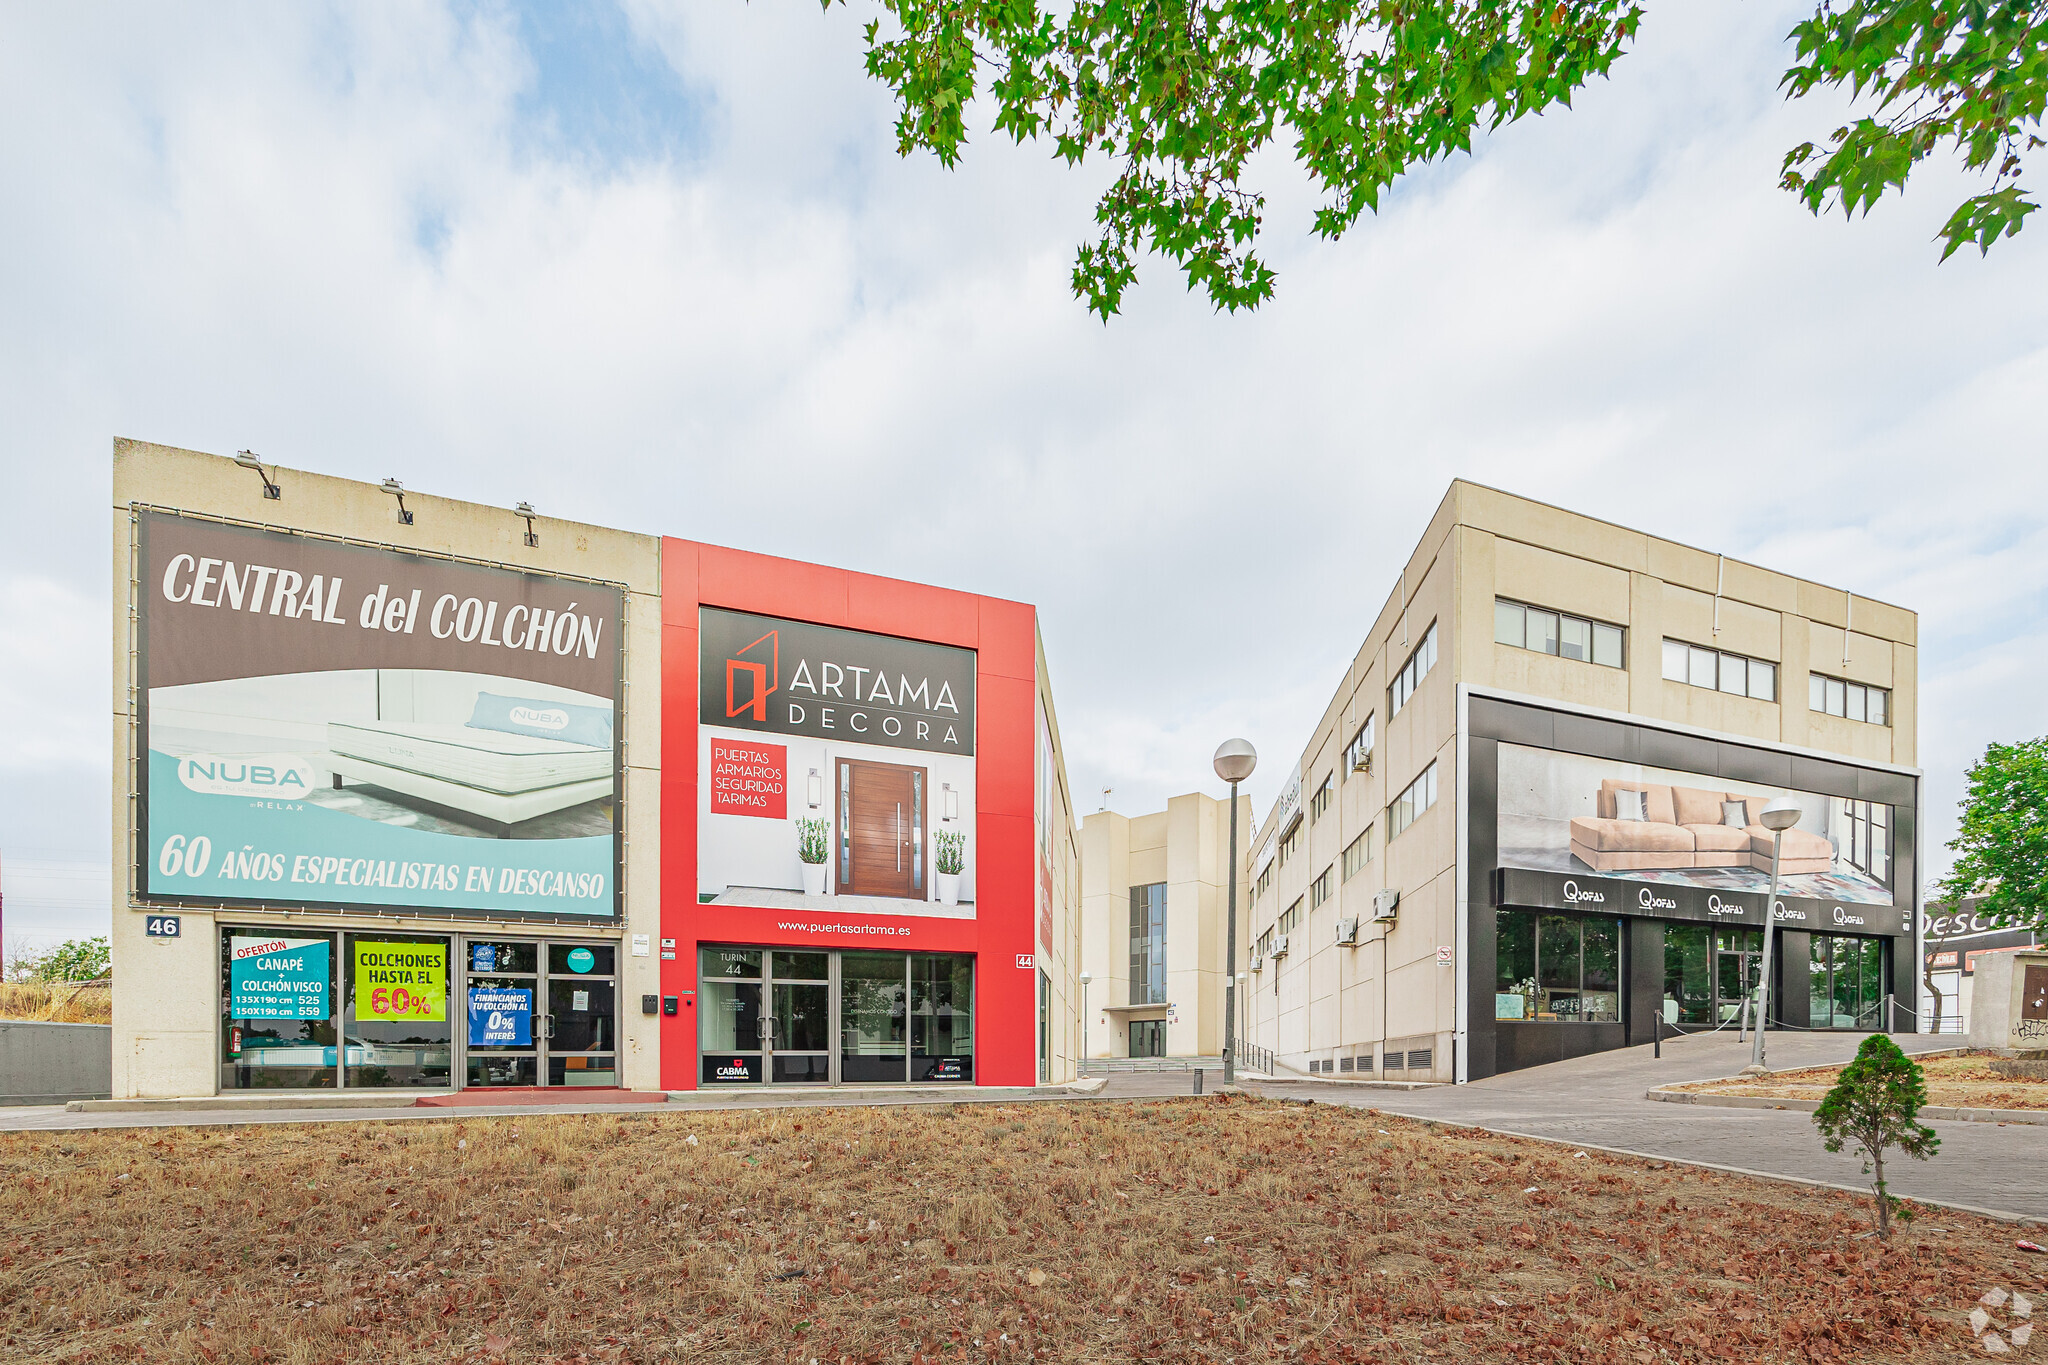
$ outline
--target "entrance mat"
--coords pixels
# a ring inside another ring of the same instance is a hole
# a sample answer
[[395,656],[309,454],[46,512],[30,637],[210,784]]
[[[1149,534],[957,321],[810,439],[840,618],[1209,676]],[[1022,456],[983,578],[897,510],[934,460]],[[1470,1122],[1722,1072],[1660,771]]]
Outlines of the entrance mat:
[[666,1103],[669,1097],[663,1092],[639,1092],[610,1087],[555,1086],[541,1087],[475,1088],[447,1094],[420,1097],[414,1107],[450,1107],[528,1105],[649,1104]]

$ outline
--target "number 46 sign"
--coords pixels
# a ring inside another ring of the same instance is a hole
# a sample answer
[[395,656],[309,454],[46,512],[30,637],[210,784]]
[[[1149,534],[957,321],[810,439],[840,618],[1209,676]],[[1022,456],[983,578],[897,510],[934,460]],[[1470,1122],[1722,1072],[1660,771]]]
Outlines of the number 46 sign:
[[447,972],[446,944],[356,941],[354,1008],[359,1021],[442,1021],[446,1019]]

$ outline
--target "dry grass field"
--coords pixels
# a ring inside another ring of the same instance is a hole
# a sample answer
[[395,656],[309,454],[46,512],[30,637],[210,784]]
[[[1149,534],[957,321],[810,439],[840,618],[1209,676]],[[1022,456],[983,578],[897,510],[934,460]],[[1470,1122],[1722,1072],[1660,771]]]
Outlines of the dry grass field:
[[1964,1322],[1978,1295],[1997,1285],[2042,1299],[2044,1260],[2015,1250],[2014,1227],[1928,1209],[1887,1248],[1865,1237],[1867,1209],[1849,1196],[1420,1125],[1352,1109],[1231,1097],[1156,1102],[450,1119],[420,1122],[0,1134],[0,1357],[10,1361],[412,1365],[421,1362],[1435,1361],[1617,1362],[1922,1361],[1980,1353]]
[[[1988,1053],[1971,1053],[1966,1055],[1937,1057],[1922,1061],[1930,1105],[2008,1109],[2048,1109],[2048,1081],[2000,1076],[1987,1067]],[[1781,1072],[1765,1077],[1691,1083],[1673,1089],[1769,1098],[1821,1099],[1837,1081],[1841,1067],[1833,1066]]]
[[109,1024],[111,1020],[111,985],[107,983],[38,983],[0,983],[0,1019],[55,1022]]

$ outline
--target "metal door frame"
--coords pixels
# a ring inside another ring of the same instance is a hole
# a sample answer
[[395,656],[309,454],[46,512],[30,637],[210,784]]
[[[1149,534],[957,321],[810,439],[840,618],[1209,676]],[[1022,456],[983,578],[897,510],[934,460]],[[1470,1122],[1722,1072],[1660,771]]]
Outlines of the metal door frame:
[[[487,1085],[471,1086],[468,1080],[468,993],[472,971],[471,941],[529,944],[535,948],[533,1042],[536,1088],[576,1089],[583,1087],[551,1086],[548,1079],[551,1052],[546,1022],[553,1016],[547,1005],[551,978],[548,968],[548,948],[556,944],[587,947],[610,946],[614,951],[614,967],[610,976],[563,974],[565,980],[607,981],[613,986],[613,1071],[616,1078],[622,1074],[624,1050],[619,1044],[619,1020],[622,1012],[620,991],[623,944],[611,938],[552,938],[525,933],[459,932],[452,935],[456,960],[450,1012],[460,1006],[460,1025],[451,1030],[454,1047],[452,1078],[459,1078],[455,1088],[486,1090],[507,1088]],[[524,974],[489,972],[474,975],[493,977]]]

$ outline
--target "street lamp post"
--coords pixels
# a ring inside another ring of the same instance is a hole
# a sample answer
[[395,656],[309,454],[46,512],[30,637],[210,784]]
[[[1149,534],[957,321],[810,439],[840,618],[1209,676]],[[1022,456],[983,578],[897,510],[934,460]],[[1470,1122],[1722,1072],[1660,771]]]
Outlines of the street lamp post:
[[1748,1072],[1764,1072],[1765,1047],[1764,1036],[1768,1015],[1771,963],[1775,932],[1777,898],[1779,890],[1783,832],[1797,824],[1804,811],[1790,795],[1781,794],[1770,801],[1761,812],[1760,823],[1773,834],[1771,874],[1766,906],[1762,957],[1760,961],[1754,1036],[1752,1040],[1752,1059]]
[[1089,1057],[1087,1041],[1087,1026],[1086,1019],[1088,1011],[1087,1000],[1087,988],[1092,979],[1091,973],[1083,969],[1078,978],[1082,992],[1083,1020],[1083,1048],[1082,1059],[1084,1063]]
[[1229,859],[1228,868],[1223,1066],[1225,1086],[1234,1083],[1236,980],[1235,938],[1236,920],[1238,794],[1238,784],[1250,776],[1256,766],[1257,754],[1249,741],[1239,738],[1225,741],[1213,755],[1213,765],[1216,775],[1230,785]]

